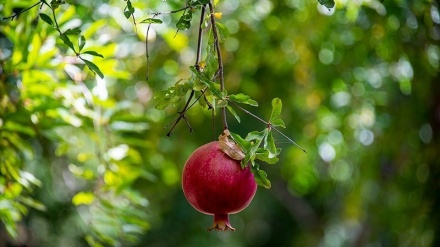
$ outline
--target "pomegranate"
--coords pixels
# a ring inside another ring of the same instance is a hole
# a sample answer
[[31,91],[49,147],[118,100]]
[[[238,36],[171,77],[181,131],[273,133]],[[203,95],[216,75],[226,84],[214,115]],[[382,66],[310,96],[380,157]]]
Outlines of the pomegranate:
[[182,182],[183,191],[187,200],[194,208],[202,213],[210,215],[214,215],[214,223],[212,227],[208,228],[209,231],[214,229],[224,231],[230,230],[235,231],[229,222],[229,214],[234,214],[239,212],[248,206],[256,193],[257,187],[254,177],[249,167],[241,168],[240,161],[232,159],[220,149],[218,141],[213,141],[202,146],[195,150],[188,159],[183,169]]

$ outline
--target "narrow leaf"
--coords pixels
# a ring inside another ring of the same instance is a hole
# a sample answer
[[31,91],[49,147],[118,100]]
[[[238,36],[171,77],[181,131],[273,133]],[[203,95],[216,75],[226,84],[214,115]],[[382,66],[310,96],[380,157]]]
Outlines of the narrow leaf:
[[250,152],[246,152],[245,157],[241,162],[241,164],[240,162],[242,168],[244,168],[248,166],[249,162],[253,163],[253,159],[251,158],[253,158]]
[[254,175],[255,180],[257,184],[266,188],[266,189],[270,189],[271,187],[271,183],[267,177],[267,175],[265,171],[259,169],[258,166],[259,165],[255,165],[257,166],[251,167],[251,169]]
[[235,95],[233,94],[229,95],[229,100],[234,101],[239,103],[248,104],[254,106],[258,106],[258,103],[254,100],[251,99],[250,96],[246,95],[242,93],[240,93]]
[[64,33],[64,34],[69,35],[78,35],[82,32],[81,31],[79,27],[72,29],[67,29]]
[[162,20],[153,18],[148,18],[143,20],[139,23],[155,24],[161,24],[162,22]]
[[236,119],[240,124],[240,118],[234,109],[228,105],[226,105],[226,106],[228,110]]
[[81,51],[85,45],[86,44],[86,40],[84,36],[82,35],[80,36],[79,45],[79,52],[81,52]]
[[64,33],[63,32],[60,36],[61,40],[63,40],[64,44],[68,46],[70,48],[75,52],[76,52],[73,44],[70,40],[68,36]]
[[218,31],[219,36],[221,40],[225,40],[228,36],[229,38],[230,33],[227,27],[221,23],[217,22],[216,23],[216,24]]
[[247,153],[247,150],[249,150],[251,146],[251,143],[244,139],[239,135],[235,133],[231,132],[230,131],[230,135],[233,140],[242,148],[245,153]]
[[41,19],[50,25],[53,26],[53,22],[51,18],[47,15],[43,13],[40,13],[39,15]]
[[42,211],[46,211],[46,209],[45,205],[38,201],[30,197],[20,197],[19,200],[24,204],[35,209]]
[[81,53],[86,54],[88,54],[93,56],[97,56],[103,58],[104,58],[104,56],[95,51],[85,51]]
[[103,73],[102,73],[97,65],[92,62],[87,60],[80,57],[81,60],[84,61],[84,62],[91,71],[97,74],[100,78],[104,78],[104,77]]

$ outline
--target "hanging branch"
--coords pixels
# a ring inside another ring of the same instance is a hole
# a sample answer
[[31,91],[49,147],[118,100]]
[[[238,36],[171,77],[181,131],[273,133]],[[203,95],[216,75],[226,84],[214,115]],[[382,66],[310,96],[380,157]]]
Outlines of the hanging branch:
[[[147,28],[146,35],[145,47],[146,49],[146,57],[147,63],[146,76],[146,80],[150,79],[149,78],[150,63],[149,54],[149,50],[148,45],[149,33],[152,22],[151,24],[150,22]],[[154,19],[158,14],[159,13],[154,13],[152,18]]]
[[[180,120],[184,119],[189,128],[190,132],[193,130],[188,121],[186,114],[189,108],[193,106],[195,102],[196,102],[200,99],[201,95],[199,96],[193,104],[190,104],[195,94],[195,90],[191,90],[190,96],[189,97],[184,107],[180,112],[179,110],[179,115],[176,120],[174,120],[171,124],[173,125],[167,134],[169,137],[176,126],[180,121]],[[204,20],[205,12],[205,6],[201,6],[201,15],[200,19],[198,36],[197,47],[197,52],[196,56],[195,67],[197,71],[200,71],[200,67],[199,62],[200,64],[202,46],[203,40],[203,29],[202,25]],[[165,126],[165,128],[169,127],[170,123],[169,125]],[[204,91],[202,89],[202,95]]]
[[[146,57],[147,63],[146,80],[150,79],[149,78],[150,63],[149,58],[149,50],[148,45],[149,33],[151,26],[154,22],[150,22],[147,28],[146,35],[145,47],[146,49]],[[149,19],[153,19],[159,15],[168,14],[173,14],[178,13],[186,10],[191,7],[188,5],[184,7],[183,8],[167,12],[155,12],[148,14],[153,16]],[[202,6],[202,12],[204,12],[204,6]]]
[[[225,87],[224,82],[223,63],[222,59],[220,46],[219,41],[218,28],[217,30],[216,22],[214,14],[214,8],[212,2],[211,2],[207,5],[209,5],[210,15],[211,24],[213,33],[214,41],[214,45],[217,53],[218,65],[218,71],[217,73],[219,77],[220,87],[220,92],[224,92]],[[228,129],[227,119],[226,116],[226,107],[222,107],[222,117],[223,127],[224,129]]]

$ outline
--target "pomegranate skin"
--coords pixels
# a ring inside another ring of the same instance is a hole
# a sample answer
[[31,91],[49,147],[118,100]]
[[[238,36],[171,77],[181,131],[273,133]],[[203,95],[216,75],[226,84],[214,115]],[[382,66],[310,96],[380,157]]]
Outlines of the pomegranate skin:
[[218,141],[213,141],[202,146],[195,150],[188,159],[183,169],[182,180],[183,191],[188,202],[197,210],[205,214],[214,215],[214,225],[207,230],[235,230],[229,223],[228,215],[240,212],[250,204],[257,190],[257,185],[253,175],[249,167],[242,169],[239,161],[232,159],[220,149]]

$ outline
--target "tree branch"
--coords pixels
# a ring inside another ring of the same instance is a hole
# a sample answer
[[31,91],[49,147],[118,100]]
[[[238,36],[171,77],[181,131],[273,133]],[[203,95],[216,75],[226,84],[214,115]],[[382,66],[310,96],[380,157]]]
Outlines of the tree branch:
[[[149,54],[148,43],[149,33],[151,26],[152,23],[149,23],[146,33],[146,39],[145,43],[146,51],[147,65],[146,80],[150,79],[149,78],[150,63],[149,62]],[[165,12],[157,12],[149,13],[149,15],[153,15],[152,19],[159,15],[168,14],[174,14],[183,11],[191,7],[188,5],[184,7],[176,10]],[[204,6],[202,6],[202,13],[204,10]],[[134,16],[133,15],[134,24],[136,25],[134,18]]]
[[4,17],[3,20],[11,19],[12,20],[17,17],[18,18],[20,14],[21,14],[33,8],[43,2],[41,1],[38,2],[31,6],[21,11],[17,12],[12,15],[8,17]]
[[[192,90],[188,99],[184,107],[180,112],[179,110],[179,115],[175,121],[173,121],[173,124],[171,128],[167,134],[167,136],[171,136],[172,132],[179,122],[183,119],[185,120],[190,130],[191,133],[192,131],[192,127],[191,127],[187,118],[185,114],[194,104],[196,102],[200,99],[200,95],[193,104],[190,104],[195,94],[195,90]],[[195,63],[195,67],[197,71],[200,71],[200,67],[199,65],[201,57],[202,51],[201,53],[202,48],[203,38],[203,28],[202,26],[204,19],[206,7],[202,5],[201,9],[201,13],[199,27],[197,46],[197,53]],[[202,91],[202,95],[204,93],[203,89]],[[168,125],[164,128],[166,128],[170,125]],[[147,54],[147,59],[148,57],[148,52]]]
[[[211,2],[207,5],[209,5],[210,13],[210,17],[214,40],[214,45],[217,53],[218,65],[218,72],[221,92],[224,92],[225,87],[224,83],[223,64],[220,47],[219,41],[219,37],[215,19],[214,14],[214,8],[212,2]],[[224,129],[228,129],[227,119],[226,114],[226,107],[222,107],[222,120]]]

